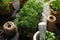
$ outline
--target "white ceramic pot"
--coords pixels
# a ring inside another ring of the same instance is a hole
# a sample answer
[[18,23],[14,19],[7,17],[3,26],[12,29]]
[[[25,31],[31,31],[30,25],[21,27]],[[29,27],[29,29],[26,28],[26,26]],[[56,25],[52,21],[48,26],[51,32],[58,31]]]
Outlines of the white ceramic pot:
[[39,40],[40,36],[40,32],[38,31],[34,34],[33,39],[34,40]]

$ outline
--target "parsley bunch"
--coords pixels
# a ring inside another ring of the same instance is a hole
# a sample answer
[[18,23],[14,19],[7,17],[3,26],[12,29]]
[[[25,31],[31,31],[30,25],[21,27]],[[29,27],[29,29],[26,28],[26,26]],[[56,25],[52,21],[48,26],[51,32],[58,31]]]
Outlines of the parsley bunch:
[[43,4],[37,0],[28,0],[24,5],[22,9],[19,11],[17,16],[16,17],[16,22],[17,26],[21,28],[22,29],[24,34],[26,34],[30,32],[33,32],[37,29],[38,25],[38,24],[41,20],[43,9],[43,5],[42,7]]

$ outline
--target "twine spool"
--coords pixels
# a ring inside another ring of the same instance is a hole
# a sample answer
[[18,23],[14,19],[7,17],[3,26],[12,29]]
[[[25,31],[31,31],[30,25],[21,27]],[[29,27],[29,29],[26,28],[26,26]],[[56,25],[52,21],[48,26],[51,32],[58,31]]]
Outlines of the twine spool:
[[50,8],[50,14],[55,16],[56,18],[56,23],[60,23],[60,11],[56,11]]
[[14,22],[9,21],[7,22],[3,25],[3,28],[6,35],[12,36],[13,35],[17,32],[17,28],[15,24],[14,23]]
[[49,17],[48,15],[47,22],[47,30],[51,32],[53,32],[55,28],[56,18],[55,16],[51,15]]

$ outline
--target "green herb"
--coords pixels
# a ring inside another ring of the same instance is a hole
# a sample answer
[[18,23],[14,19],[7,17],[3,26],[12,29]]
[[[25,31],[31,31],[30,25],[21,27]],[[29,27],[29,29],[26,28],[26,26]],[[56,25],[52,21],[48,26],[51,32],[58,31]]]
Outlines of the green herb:
[[54,33],[52,32],[48,32],[47,30],[46,35],[46,40],[56,40],[56,37]]
[[38,24],[41,20],[43,9],[43,5],[42,7],[43,4],[37,0],[28,0],[24,5],[22,9],[20,10],[16,18],[16,22],[17,26],[19,26],[23,31],[23,33],[28,34],[26,33],[33,32],[37,29]]
[[55,0],[57,1],[53,1],[51,4],[51,8],[57,11],[60,11],[60,0]]

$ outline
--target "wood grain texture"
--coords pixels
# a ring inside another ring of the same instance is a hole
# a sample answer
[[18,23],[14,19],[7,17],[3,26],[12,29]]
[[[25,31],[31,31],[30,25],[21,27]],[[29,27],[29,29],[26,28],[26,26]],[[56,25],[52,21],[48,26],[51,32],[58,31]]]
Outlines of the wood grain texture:
[[51,32],[53,32],[55,28],[56,18],[55,16],[51,15],[49,17],[48,15],[47,22],[47,30]]

